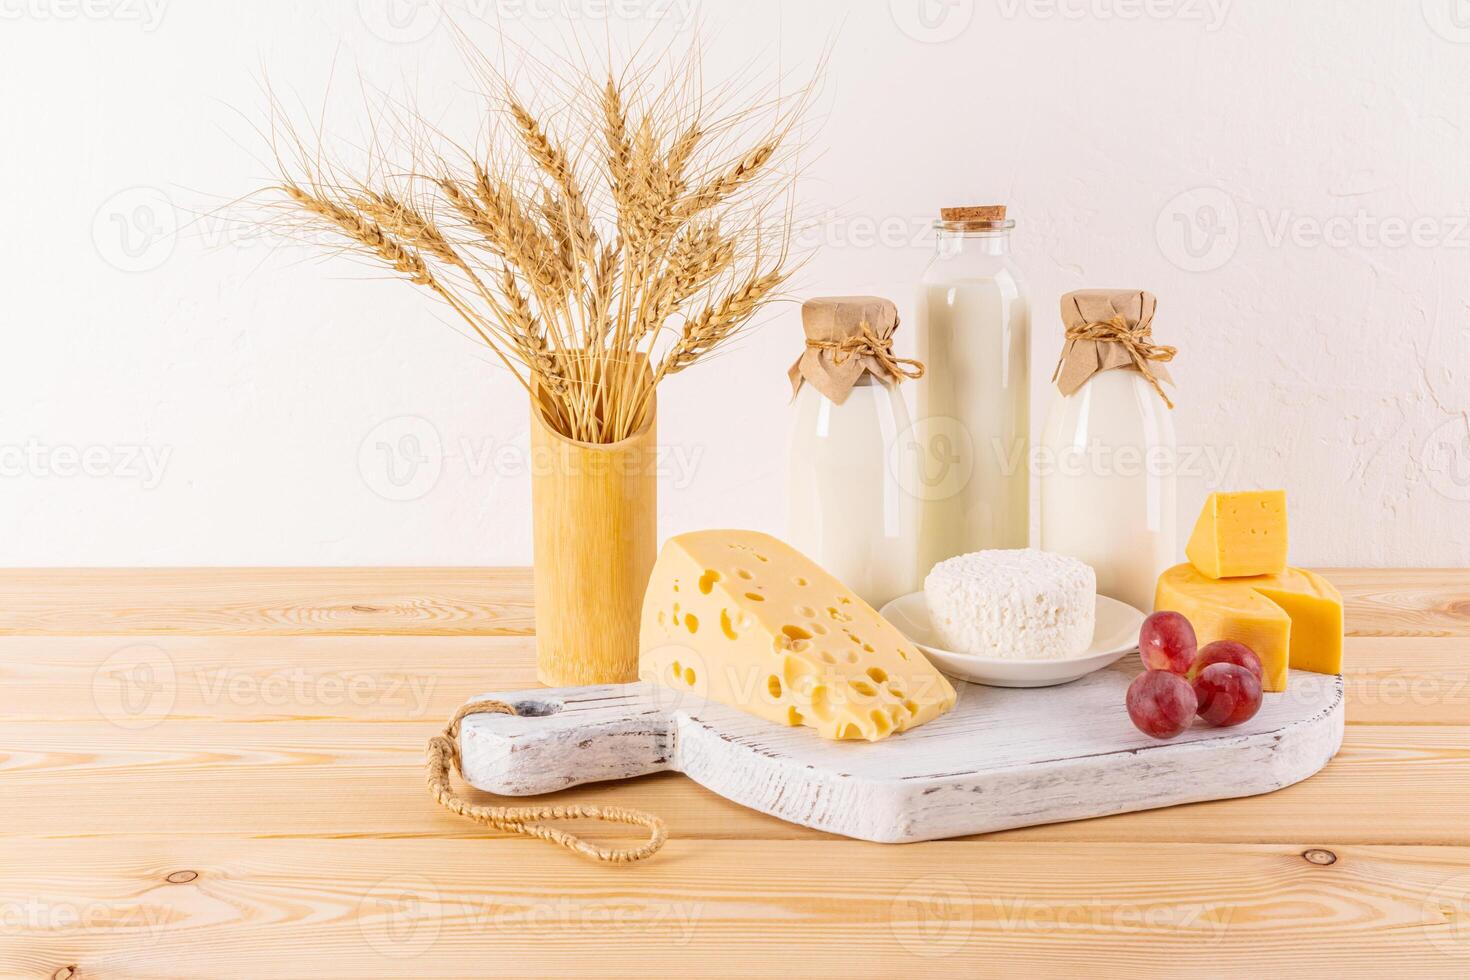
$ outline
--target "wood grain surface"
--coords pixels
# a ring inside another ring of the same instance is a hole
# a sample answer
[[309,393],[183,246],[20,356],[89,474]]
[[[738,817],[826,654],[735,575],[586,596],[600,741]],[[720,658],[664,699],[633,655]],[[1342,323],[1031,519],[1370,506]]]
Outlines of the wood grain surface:
[[619,976],[1242,975],[1466,977],[1470,962],[1470,572],[1328,571],[1349,599],[1348,728],[1342,753],[1318,776],[1274,794],[925,844],[887,846],[842,840],[746,811],[673,774],[565,792],[556,801],[607,801],[661,812],[675,839],[653,860],[624,869],[595,866],[546,845],[487,832],[435,808],[422,789],[423,745],[458,703],[482,691],[535,684],[529,577],[522,569],[3,571],[0,586],[0,976],[62,978]]

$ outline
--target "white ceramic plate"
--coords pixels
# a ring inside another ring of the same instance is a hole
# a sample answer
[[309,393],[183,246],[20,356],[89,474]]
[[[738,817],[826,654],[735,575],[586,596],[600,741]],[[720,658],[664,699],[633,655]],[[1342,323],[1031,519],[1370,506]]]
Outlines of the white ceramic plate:
[[1095,632],[1092,643],[1087,650],[1075,657],[1063,660],[1022,660],[982,658],[945,649],[934,630],[923,592],[919,591],[894,599],[883,607],[880,614],[923,650],[943,672],[959,679],[997,687],[1023,688],[1052,686],[1071,682],[1110,665],[1137,648],[1138,634],[1145,617],[1143,612],[1118,600],[1099,595],[1097,599]]

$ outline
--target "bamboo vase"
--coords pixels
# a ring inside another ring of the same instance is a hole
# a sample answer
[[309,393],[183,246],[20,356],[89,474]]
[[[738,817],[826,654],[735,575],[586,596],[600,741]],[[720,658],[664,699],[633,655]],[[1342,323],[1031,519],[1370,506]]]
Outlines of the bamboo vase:
[[653,411],[646,425],[624,441],[604,445],[574,441],[549,428],[533,404],[532,419],[535,625],[537,640],[537,672],[540,683],[554,687],[631,682],[637,678],[639,628],[643,595],[656,558],[657,450]]

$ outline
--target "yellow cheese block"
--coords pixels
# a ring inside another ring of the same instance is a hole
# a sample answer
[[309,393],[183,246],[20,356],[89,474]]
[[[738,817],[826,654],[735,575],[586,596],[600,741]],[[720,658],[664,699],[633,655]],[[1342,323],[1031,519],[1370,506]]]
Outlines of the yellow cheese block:
[[1342,596],[1332,584],[1313,572],[1300,569],[1289,569],[1291,573],[1304,577],[1307,588],[1284,588],[1274,585],[1262,584],[1256,588],[1259,593],[1279,606],[1291,619],[1291,635],[1289,662],[1291,668],[1326,674],[1341,674],[1344,630],[1344,614]]
[[784,542],[754,531],[712,530],[677,535],[663,546],[645,594],[640,635],[640,676],[678,691],[690,691],[780,724],[809,726],[828,738],[878,740],[936,718],[955,705],[955,689],[902,634],[843,584]]
[[1263,686],[1266,691],[1286,691],[1288,667],[1323,673],[1341,673],[1343,624],[1342,599],[1336,588],[1316,573],[1289,567],[1279,574],[1215,580],[1203,575],[1191,562],[1169,568],[1159,579],[1154,608],[1180,612],[1190,620],[1201,647],[1220,638],[1240,642],[1251,648],[1261,660],[1264,669]]
[[1216,492],[1209,495],[1186,547],[1186,557],[1204,575],[1213,579],[1283,573],[1287,567],[1287,519],[1285,491]]

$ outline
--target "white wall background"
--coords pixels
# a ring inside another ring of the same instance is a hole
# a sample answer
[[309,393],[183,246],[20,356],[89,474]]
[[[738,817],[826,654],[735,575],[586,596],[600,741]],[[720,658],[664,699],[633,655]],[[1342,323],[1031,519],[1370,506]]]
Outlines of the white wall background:
[[[833,43],[804,206],[833,216],[801,291],[891,294],[904,308],[932,246],[924,229],[939,205],[1006,200],[1019,220],[1016,247],[1034,288],[1037,407],[1059,343],[1055,301],[1067,289],[1101,285],[1148,287],[1162,297],[1157,336],[1180,347],[1180,443],[1211,447],[1229,461],[1228,487],[1285,485],[1292,495],[1295,560],[1311,564],[1463,565],[1470,562],[1470,11],[1464,0],[820,0],[456,0],[457,20],[488,44],[499,28],[521,43],[676,36],[695,19],[705,23],[710,77],[736,72],[752,58],[802,74]],[[215,219],[169,235],[196,211],[258,186],[266,176],[248,123],[262,119],[261,77],[312,102],[329,88],[355,90],[356,75],[417,91],[420,104],[464,119],[474,108],[444,17],[414,0],[0,0],[0,565],[525,563],[529,557],[529,486],[513,449],[526,443],[525,409],[512,382],[442,323],[410,285],[370,279],[356,266],[277,255]],[[781,531],[787,367],[799,344],[795,311],[786,308],[717,364],[678,377],[662,395],[661,435],[693,472],[672,469],[662,500],[663,532],[721,524]],[[1184,486],[1181,522],[1190,523],[1206,478]]]

